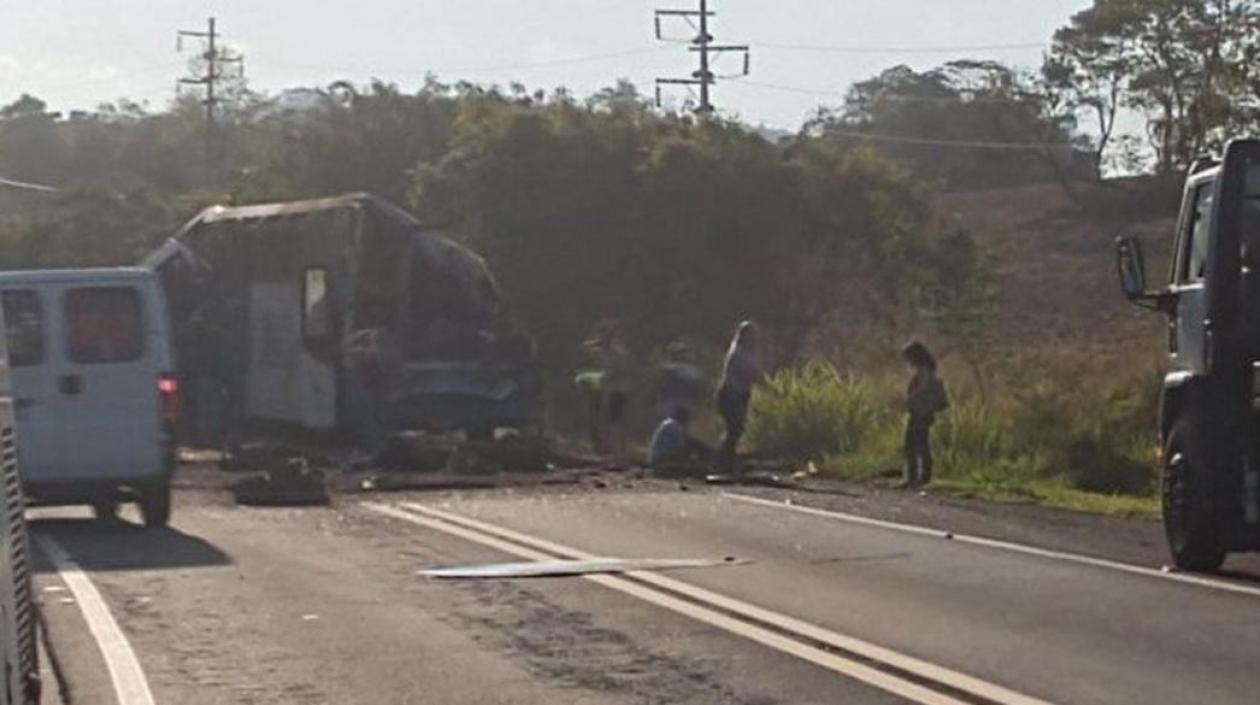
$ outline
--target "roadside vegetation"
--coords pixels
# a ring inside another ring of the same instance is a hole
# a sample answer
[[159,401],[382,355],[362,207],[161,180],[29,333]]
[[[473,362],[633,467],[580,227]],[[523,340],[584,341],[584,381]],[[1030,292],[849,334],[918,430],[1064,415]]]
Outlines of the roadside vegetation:
[[[755,398],[750,439],[759,452],[814,463],[845,478],[881,478],[900,464],[901,417],[897,410],[903,372],[888,366],[908,337],[925,337],[943,356],[954,405],[936,427],[939,486],[956,492],[1108,510],[1146,512],[1153,506],[1152,433],[1157,364],[1139,335],[1154,340],[1159,323],[1129,315],[1114,288],[1110,241],[1138,221],[1160,228],[1176,209],[1176,183],[1192,158],[1260,125],[1255,54],[1260,43],[1260,3],[1207,0],[1100,0],[1063,22],[1042,66],[1029,70],[963,56],[930,69],[892,66],[853,87],[788,136],[731,120],[662,111],[626,81],[585,97],[568,91],[429,80],[417,90],[341,81],[263,96],[242,83],[225,89],[215,129],[207,130],[203,105],[190,96],[156,108],[123,99],[69,115],[51,112],[37,96],[25,95],[0,108],[0,177],[58,187],[55,193],[0,189],[0,268],[131,264],[204,206],[316,197],[367,190],[398,203],[484,255],[497,275],[510,317],[537,340],[546,376],[550,428],[578,432],[584,408],[571,379],[586,362],[581,344],[598,321],[620,320],[639,366],[638,433],[649,432],[653,364],[679,340],[713,373],[735,322],[754,317],[767,329],[769,366],[783,371]],[[1146,121],[1140,136],[1116,132],[1123,113]],[[1115,171],[1140,177],[1105,181]]]
[[[1154,432],[1158,382],[1155,369],[1111,375],[1082,375],[1081,369],[1033,367],[1023,378],[996,381],[982,392],[956,364],[945,366],[952,398],[951,407],[938,418],[933,435],[937,487],[944,491],[1004,501],[1033,502],[1096,511],[1152,515],[1157,511]],[[894,482],[901,477],[904,414],[901,410],[902,376],[891,371],[875,375],[848,374],[825,362],[812,362],[780,372],[754,395],[748,426],[749,441],[760,454],[794,460],[846,479]]]

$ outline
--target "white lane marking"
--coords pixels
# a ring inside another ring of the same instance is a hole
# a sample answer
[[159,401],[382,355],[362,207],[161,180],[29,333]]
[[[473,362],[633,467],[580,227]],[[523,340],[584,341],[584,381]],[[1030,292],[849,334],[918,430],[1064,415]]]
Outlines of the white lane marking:
[[[926,679],[1006,705],[1049,705],[1043,701],[985,681],[778,613],[674,579],[648,572],[630,572],[636,579],[761,623],[885,664]],[[585,576],[601,584],[811,662],[899,696],[921,703],[959,703],[957,699],[837,654],[806,644],[760,626],[647,588],[637,583],[610,576]],[[404,510],[374,503],[366,505],[376,511],[470,539],[512,554],[536,560],[546,560],[561,556],[581,559],[595,557],[586,552],[474,519],[410,502],[401,504]]]
[[1024,544],[963,534],[958,534],[925,526],[875,519],[847,513],[810,507],[735,493],[721,493],[724,497],[744,503],[794,512],[806,515],[941,539],[1055,560],[1068,562],[1223,591],[1260,597],[1260,587],[1252,586],[1190,574],[1173,572],[1078,554],[1041,548]]
[[[683,615],[823,667],[923,705],[967,705],[961,701],[885,673],[861,663],[792,640],[774,632],[738,620],[726,615],[662,593],[624,579],[607,575],[585,575],[581,578]],[[445,533],[512,555],[538,561],[553,559],[554,555],[535,550],[448,522],[417,515],[411,512],[376,503],[364,503],[365,507],[379,513]]]
[[57,571],[59,576],[76,599],[85,620],[102,654],[113,685],[118,705],[154,705],[154,700],[146,678],[135,653],[96,587],[70,554],[53,538],[41,532],[32,532],[32,537]]

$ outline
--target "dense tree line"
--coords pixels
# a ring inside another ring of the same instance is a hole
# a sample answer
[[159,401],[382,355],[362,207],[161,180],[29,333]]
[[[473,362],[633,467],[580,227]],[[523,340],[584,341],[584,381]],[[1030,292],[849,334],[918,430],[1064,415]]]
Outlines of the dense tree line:
[[738,318],[755,317],[770,325],[785,359],[801,354],[815,325],[839,308],[857,320],[907,326],[947,307],[972,280],[980,261],[934,210],[931,189],[908,170],[870,149],[836,150],[823,140],[806,137],[775,144],[736,122],[659,113],[626,83],[581,100],[562,91],[546,94],[432,82],[413,94],[381,83],[358,87],[345,84],[289,93],[276,100],[240,99],[225,111],[205,153],[204,116],[191,101],[152,115],[128,104],[66,119],[50,115],[37,99],[25,97],[0,113],[0,172],[59,186],[59,194],[7,194],[0,222],[0,267],[132,263],[207,203],[294,199],[365,189],[390,198],[484,254],[497,274],[514,316],[538,338],[555,370],[571,369],[593,322],[611,317],[622,321],[634,345],[646,354],[680,338],[716,348]]
[[[841,105],[824,107],[807,128],[844,149],[873,140],[882,152],[910,162],[923,177],[938,179],[950,188],[973,188],[1057,178],[1063,182],[1091,174],[1099,179],[1111,172],[1131,173],[1152,168],[1159,174],[1176,174],[1203,153],[1219,150],[1230,137],[1254,133],[1260,125],[1260,2],[1249,0],[1094,0],[1091,6],[1072,16],[1055,34],[1039,68],[1023,72],[995,62],[960,59],[923,72],[899,65],[852,87]],[[1120,130],[1127,112],[1145,129],[1132,135]]]

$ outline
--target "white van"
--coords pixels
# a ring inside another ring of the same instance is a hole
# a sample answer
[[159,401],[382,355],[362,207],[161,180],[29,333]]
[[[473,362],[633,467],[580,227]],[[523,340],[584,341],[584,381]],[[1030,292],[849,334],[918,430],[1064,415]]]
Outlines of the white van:
[[137,500],[147,527],[166,525],[171,509],[170,481],[174,468],[174,424],[178,393],[166,306],[152,270],[133,268],[0,272],[0,295],[6,327],[18,431],[20,472],[28,499],[37,504],[91,504],[100,518],[115,515],[121,500]]

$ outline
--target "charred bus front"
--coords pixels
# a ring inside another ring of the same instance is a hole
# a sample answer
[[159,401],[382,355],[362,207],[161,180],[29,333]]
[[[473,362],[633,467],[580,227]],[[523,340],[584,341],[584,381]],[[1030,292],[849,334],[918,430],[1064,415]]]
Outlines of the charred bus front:
[[531,342],[505,331],[496,284],[483,260],[384,200],[365,193],[325,199],[239,207],[212,207],[202,212],[144,261],[158,272],[171,309],[184,402],[180,430],[185,441],[207,444],[277,432],[299,432],[372,442],[392,430],[467,430],[471,436],[487,436],[499,427],[522,428],[536,423],[539,388]]

